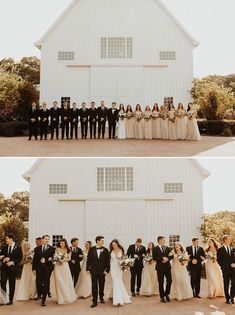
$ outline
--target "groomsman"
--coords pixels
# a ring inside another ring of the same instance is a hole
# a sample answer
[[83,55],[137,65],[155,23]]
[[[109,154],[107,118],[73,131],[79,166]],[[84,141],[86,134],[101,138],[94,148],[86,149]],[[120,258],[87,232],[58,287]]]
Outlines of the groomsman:
[[2,249],[0,253],[0,256],[3,256],[3,263],[1,269],[1,286],[2,290],[6,293],[7,289],[6,290],[7,281],[9,281],[9,301],[6,305],[12,305],[13,303],[14,296],[15,290],[16,278],[18,270],[18,266],[21,262],[23,257],[22,254],[22,249],[18,246],[15,244],[14,237],[12,234],[8,234],[5,239],[6,244]]
[[90,133],[90,138],[92,139],[93,135],[95,140],[96,136],[96,132],[97,118],[97,109],[95,107],[95,102],[91,102],[91,107],[89,113],[89,117]]
[[53,262],[52,264],[54,254],[55,252],[55,248],[49,245],[49,242],[50,238],[47,234],[42,237],[42,245],[35,248],[34,250],[34,254],[32,266],[32,270],[37,272],[36,273],[36,284],[38,296],[37,300],[38,300],[42,299],[41,304],[41,306],[46,306],[45,301],[46,303],[46,298],[49,293],[50,281],[51,274],[53,270]]
[[66,132],[66,138],[69,139],[69,130],[70,114],[70,110],[67,102],[64,102],[63,107],[61,109],[61,119],[62,135],[62,140],[64,140],[64,135]]
[[78,110],[77,105],[75,102],[72,104],[72,108],[70,112],[71,126],[70,134],[70,138],[73,139],[73,130],[75,133],[75,138],[78,139],[78,128],[79,112],[79,108]]
[[102,135],[102,139],[104,139],[105,133],[105,129],[107,118],[107,114],[108,110],[106,106],[105,108],[105,104],[104,101],[101,101],[101,106],[97,108],[98,122],[98,136],[99,140],[101,135]]
[[116,126],[118,119],[118,109],[116,108],[116,104],[114,101],[112,104],[112,108],[108,109],[108,117],[109,133],[109,138],[110,140],[112,136],[113,139],[115,139],[116,127]]
[[223,274],[224,286],[225,295],[227,304],[234,304],[235,290],[235,250],[231,245],[232,240],[230,235],[224,235],[223,238],[223,246],[218,249],[217,254],[217,260],[221,268]]
[[[158,278],[159,288],[160,298],[162,303],[170,302],[170,297],[169,297],[171,289],[172,279],[171,270],[171,266],[170,261],[173,257],[173,255],[170,255],[171,251],[169,247],[165,246],[165,237],[163,236],[159,236],[157,240],[158,244],[154,249],[153,252],[153,258],[156,262],[156,269]],[[164,281],[166,278],[166,286],[164,290]]]
[[69,265],[72,277],[74,283],[74,287],[76,287],[76,286],[79,276],[81,269],[80,262],[82,261],[83,257],[83,253],[81,249],[81,248],[78,247],[79,240],[77,238],[73,238],[71,241],[71,260],[69,261]]
[[58,102],[54,101],[53,103],[53,107],[50,110],[50,118],[51,136],[51,140],[53,140],[54,136],[54,131],[56,131],[56,139],[59,140],[59,125],[60,113],[60,109],[58,107]]
[[104,237],[102,236],[97,236],[96,239],[96,246],[92,247],[89,251],[88,253],[87,264],[86,269],[88,274],[91,274],[92,286],[92,294],[93,298],[91,307],[93,308],[97,306],[98,292],[98,287],[99,289],[99,293],[100,301],[103,305],[105,303],[104,298],[105,276],[109,273],[110,269],[110,256],[109,252],[107,248],[103,247],[104,243]]
[[190,272],[191,278],[191,285],[193,292],[193,296],[197,298],[201,298],[200,295],[201,274],[202,272],[202,262],[205,258],[205,253],[202,247],[199,246],[199,239],[195,236],[192,240],[192,246],[187,246],[186,250],[190,258],[188,266]]
[[44,101],[42,107],[39,111],[40,123],[40,140],[42,140],[44,135],[44,139],[47,140],[48,127],[49,119],[50,112],[48,108],[47,110],[47,103],[45,102]]
[[37,107],[36,102],[33,102],[28,114],[29,120],[29,138],[28,140],[30,141],[33,135],[35,138],[35,140],[37,140],[38,132],[38,111]]
[[[130,268],[131,276],[131,292],[133,297],[137,296],[135,294],[139,295],[141,285],[141,281],[143,266],[143,259],[146,254],[146,249],[142,244],[142,239],[138,238],[135,244],[130,245],[127,251],[127,256],[133,258],[135,258],[135,262],[133,267]],[[136,293],[135,291],[135,287],[137,284]]]
[[82,139],[86,139],[87,138],[88,126],[89,111],[90,110],[86,108],[86,104],[84,101],[82,104],[82,108],[80,110],[80,117],[81,127],[81,131]]

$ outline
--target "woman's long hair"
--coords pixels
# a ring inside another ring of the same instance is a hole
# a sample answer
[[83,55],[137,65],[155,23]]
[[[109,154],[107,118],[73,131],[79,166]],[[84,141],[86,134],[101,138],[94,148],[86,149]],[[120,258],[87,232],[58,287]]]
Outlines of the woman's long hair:
[[[149,242],[152,244],[152,253],[153,251],[155,246],[153,242]],[[147,248],[147,254],[150,254],[150,248]]]
[[[216,250],[220,247],[219,246],[217,242],[216,243],[215,239],[211,238],[207,241],[211,241],[213,244]],[[210,248],[209,244],[208,244],[205,249],[205,252],[208,252]]]
[[153,112],[156,108],[157,112],[159,112],[159,108],[158,103],[155,103],[152,110]]
[[128,104],[126,110],[126,112],[127,114],[129,109],[132,114],[132,111],[133,113],[132,106]]
[[175,242],[174,247],[173,248],[175,253],[177,253],[176,249],[176,245],[180,245],[180,250],[183,254],[184,253],[186,252],[183,246],[180,242]]
[[142,112],[141,106],[142,105],[138,104],[136,106],[136,111],[141,111]]
[[119,113],[122,109],[124,113],[125,111],[125,107],[123,103],[122,102],[119,106]]
[[110,244],[109,248],[110,254],[113,250],[112,243],[116,243],[118,247],[122,252],[123,256],[125,253],[123,246],[119,243],[120,242],[116,239],[114,239]]
[[66,239],[64,238],[63,238],[58,241],[60,242],[58,242],[56,247],[59,248],[61,248],[61,242],[64,242],[65,244],[65,248],[67,249],[67,253],[71,253],[69,252],[71,251],[68,245],[68,243]]

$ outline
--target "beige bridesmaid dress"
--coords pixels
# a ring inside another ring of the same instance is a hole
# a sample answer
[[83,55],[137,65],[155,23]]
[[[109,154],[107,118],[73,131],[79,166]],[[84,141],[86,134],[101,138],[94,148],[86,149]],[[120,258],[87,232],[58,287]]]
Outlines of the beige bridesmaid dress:
[[126,138],[129,139],[133,139],[135,138],[134,129],[134,122],[135,124],[134,114],[131,112],[127,112],[126,117]]
[[197,114],[195,110],[192,110],[187,113],[188,120],[187,121],[187,140],[195,141],[199,141],[201,140],[201,136],[199,130],[196,117],[197,117]]
[[186,123],[187,125],[186,111],[184,110],[177,110],[176,113],[176,123],[177,139],[182,140],[186,140]]
[[168,112],[168,117],[169,117],[168,121],[169,131],[169,140],[177,140],[177,134],[176,121],[175,110],[172,110]]
[[161,139],[161,128],[160,123],[159,112],[157,111],[153,111],[152,114],[152,138],[155,139]]
[[86,269],[87,259],[88,253],[87,251],[83,251],[83,258],[81,271],[79,275],[79,278],[77,284],[75,288],[75,292],[79,298],[83,298],[85,299],[91,296],[91,290],[92,292],[91,283],[91,278],[90,274],[87,274]]
[[166,140],[170,139],[169,138],[169,134],[168,129],[169,131],[168,124],[168,115],[166,111],[162,112],[160,112],[160,121],[161,135],[161,139]]
[[217,297],[224,297],[224,292],[223,279],[221,269],[216,259],[214,260],[211,259],[209,254],[210,252],[207,253],[207,258],[205,262],[205,267],[207,280],[208,296],[208,297],[212,298]]
[[152,117],[152,112],[150,111],[145,111],[143,114],[143,126],[144,134],[144,138],[148,140],[152,140],[152,120],[151,115]]
[[143,121],[142,112],[138,111],[136,111],[135,114],[135,118],[134,129],[135,139],[141,139],[145,138],[143,136]]

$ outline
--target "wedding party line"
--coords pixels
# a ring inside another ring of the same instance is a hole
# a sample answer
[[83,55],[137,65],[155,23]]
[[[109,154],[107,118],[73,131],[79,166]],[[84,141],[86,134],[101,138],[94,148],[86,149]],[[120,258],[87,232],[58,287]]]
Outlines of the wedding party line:
[[[112,240],[108,249],[104,247],[104,236],[97,236],[95,240],[96,245],[92,246],[91,241],[86,241],[84,249],[79,248],[79,238],[72,238],[70,247],[64,238],[60,239],[56,247],[49,245],[50,239],[49,235],[45,235],[36,239],[36,248],[32,250],[29,242],[24,242],[22,248],[15,243],[13,234],[8,234],[5,239],[6,244],[1,248],[0,257],[2,261],[1,274],[1,292],[0,299],[1,305],[12,305],[14,299],[17,269],[22,262],[23,269],[15,300],[22,301],[33,299],[41,302],[41,306],[46,306],[46,299],[51,297],[50,280],[53,270],[57,304],[62,305],[74,303],[78,298],[87,298],[92,296],[92,308],[98,306],[98,297],[101,304],[105,303],[104,296],[105,280],[107,273],[111,275],[112,284],[109,296],[112,301],[113,306],[117,306],[131,303],[131,299],[141,294],[147,296],[160,295],[160,303],[170,303],[172,298],[181,301],[194,298],[200,299],[202,269],[205,265],[208,298],[225,297],[227,304],[234,304],[235,290],[235,249],[232,245],[231,235],[222,236],[223,243],[220,247],[214,239],[209,239],[205,248],[201,247],[197,237],[192,238],[192,244],[185,248],[180,242],[176,242],[172,248],[165,245],[165,236],[158,236],[156,247],[153,242],[149,242],[146,248],[142,243],[142,239],[138,238],[135,243],[129,246],[126,252],[117,239]],[[130,271],[131,276],[130,287],[131,295],[130,297],[123,281],[123,271]]]
[[61,126],[61,139],[78,139],[78,126],[80,121],[81,133],[81,139],[87,139],[89,129],[89,135],[90,139],[98,137],[104,139],[106,131],[106,125],[108,121],[108,138],[129,139],[143,139],[150,140],[154,139],[171,140],[184,140],[199,141],[201,138],[197,122],[197,112],[192,103],[188,103],[188,109],[186,110],[181,102],[176,109],[172,102],[168,107],[164,105],[159,107],[156,102],[151,110],[148,104],[143,111],[141,105],[137,104],[134,110],[130,104],[125,108],[124,104],[120,104],[119,109],[117,109],[117,105],[114,101],[111,108],[107,108],[103,100],[98,108],[95,107],[95,102],[91,102],[91,107],[87,109],[85,101],[79,110],[75,101],[70,109],[68,102],[64,102],[61,108],[58,107],[58,102],[54,101],[52,106],[49,110],[45,101],[40,108],[37,108],[37,103],[33,103],[28,115],[29,119],[29,141],[33,136],[37,140],[40,135],[40,140],[47,140],[49,126],[50,128],[50,139],[53,140],[54,136],[59,140],[59,130]]

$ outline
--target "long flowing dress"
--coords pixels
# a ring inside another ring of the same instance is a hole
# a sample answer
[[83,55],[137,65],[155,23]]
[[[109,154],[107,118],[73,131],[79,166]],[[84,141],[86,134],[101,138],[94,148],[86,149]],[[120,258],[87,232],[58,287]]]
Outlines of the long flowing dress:
[[135,114],[135,120],[134,127],[135,139],[141,139],[145,138],[143,136],[143,125],[142,112],[138,111],[136,111]]
[[187,124],[186,111],[181,109],[182,110],[177,110],[176,115],[177,118],[176,119],[177,138],[177,139],[182,140],[186,140],[186,130],[187,132],[186,126]]
[[125,116],[126,116],[124,111],[120,111],[119,113],[118,128],[118,139],[126,139],[126,120]]
[[172,110],[168,112],[169,119],[168,120],[169,136],[169,140],[177,140],[177,132],[176,123],[175,110]]
[[144,119],[143,117],[143,128],[144,138],[148,140],[152,140],[152,120],[151,115],[152,117],[152,112],[150,111],[145,111],[143,115]]
[[[77,296],[74,289],[73,282],[69,266],[68,261],[63,261],[65,262],[56,262],[54,270],[55,287],[56,291],[57,299],[57,303],[61,305],[68,304],[70,304],[76,301],[77,297]],[[64,254],[57,249],[56,249],[56,254]],[[70,255],[67,254],[66,257],[69,261]]]
[[131,300],[125,287],[123,281],[123,272],[120,267],[119,260],[120,259],[117,259],[122,257],[122,253],[121,251],[116,255],[112,250],[111,256],[110,271],[112,282],[112,286],[110,294],[110,298],[114,299],[113,300],[113,305],[115,306],[119,305],[130,304]]
[[155,295],[159,294],[157,274],[155,269],[156,263],[155,261],[150,262],[152,263],[146,262],[145,261],[144,266],[142,274],[142,280],[141,284],[140,293],[142,295],[148,296]]
[[23,265],[23,269],[20,281],[19,280],[19,285],[16,297],[16,300],[20,301],[24,301],[35,298],[37,292],[36,287],[36,281],[35,276],[32,270],[32,266],[31,261],[29,261]]
[[1,288],[0,286],[0,304],[6,304],[7,303],[6,294]]
[[199,141],[201,140],[201,136],[199,130],[196,117],[197,117],[197,114],[195,110],[190,110],[187,114],[188,118],[187,123],[187,140],[195,141]]
[[169,132],[168,121],[168,117],[167,112],[161,112],[160,115],[161,118],[160,119],[161,136],[161,139],[166,140],[170,139],[169,138]]
[[172,261],[172,283],[171,298],[175,298],[179,301],[189,299],[193,297],[192,290],[190,283],[190,279],[188,273],[186,265],[181,263],[178,258],[178,254],[174,254],[174,257]]
[[83,258],[81,272],[80,272],[78,281],[75,288],[75,292],[79,298],[87,298],[91,296],[91,278],[89,274],[87,274],[86,269],[87,260],[88,252],[84,251],[83,252]]
[[127,116],[126,119],[126,138],[129,139],[133,139],[135,138],[134,131],[134,126],[135,120],[133,116],[133,113],[131,112],[127,112],[126,115]]
[[157,111],[153,111],[152,114],[152,135],[153,139],[161,139],[161,128],[160,123],[159,112]]
[[215,260],[210,258],[210,254],[212,254],[212,252],[207,252],[207,258],[205,262],[205,267],[207,280],[208,292],[208,297],[220,297],[224,296],[224,292],[223,279],[221,269],[216,259]]

